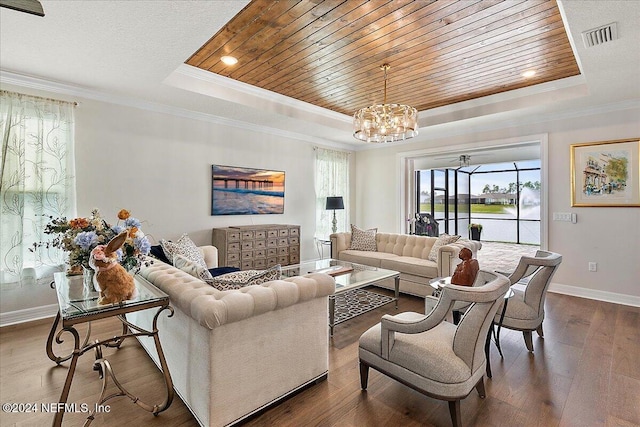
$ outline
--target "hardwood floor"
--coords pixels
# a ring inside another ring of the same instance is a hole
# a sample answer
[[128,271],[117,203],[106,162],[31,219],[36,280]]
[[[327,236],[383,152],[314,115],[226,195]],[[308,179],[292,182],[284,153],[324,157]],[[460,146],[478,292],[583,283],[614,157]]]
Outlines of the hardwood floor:
[[[500,339],[505,359],[501,359],[492,343],[491,352],[493,379],[485,379],[487,398],[481,400],[474,390],[461,404],[463,426],[640,426],[640,308],[619,305],[555,294],[548,294],[543,340],[534,333],[534,353],[527,353],[521,333],[504,329]],[[386,313],[393,314],[397,311],[390,304],[336,326],[329,353],[330,369],[328,379],[305,390],[277,406],[246,422],[246,426],[451,426],[447,404],[424,396],[372,370],[367,393],[360,390],[357,355],[357,337]],[[58,400],[69,363],[58,367],[46,357],[45,344],[52,319],[0,328],[0,400],[4,403],[54,403]],[[161,374],[135,340],[128,340],[117,350],[108,349],[104,352],[124,386],[148,403],[159,403],[164,397]],[[110,413],[97,414],[93,426],[143,425],[148,426],[197,426],[196,422],[177,395],[171,407],[156,417],[136,406],[126,396],[109,400]],[[93,354],[80,357],[68,401],[93,405],[101,392],[101,382],[93,369]],[[0,415],[0,426],[34,426],[51,425],[53,413],[4,413]],[[120,329],[117,321],[105,320],[93,324],[93,337],[115,335]],[[423,311],[422,299],[402,295],[398,311]],[[83,413],[67,413],[64,426],[83,425]],[[108,390],[117,390],[112,384]]]

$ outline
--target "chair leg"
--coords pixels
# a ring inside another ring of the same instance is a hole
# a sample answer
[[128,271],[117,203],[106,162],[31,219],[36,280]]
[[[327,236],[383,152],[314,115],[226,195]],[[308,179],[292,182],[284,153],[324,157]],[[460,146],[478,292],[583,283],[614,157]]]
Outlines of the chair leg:
[[460,400],[457,400],[453,401],[449,401],[449,408],[453,427],[462,427],[461,420],[460,404]]
[[538,336],[543,338],[544,336],[542,323],[541,323],[536,330]]
[[454,325],[458,325],[460,321],[461,317],[461,313],[458,311],[455,310],[452,312],[453,320]]
[[480,397],[484,399],[486,396],[486,395],[483,377],[482,379],[481,377],[480,379],[476,385],[475,387]]
[[532,352],[534,351],[533,347],[532,336],[532,331],[523,331],[523,334],[525,342],[526,347],[528,350],[528,351]]
[[360,361],[359,365],[360,373],[361,390],[366,390],[368,385],[369,366],[365,364]]

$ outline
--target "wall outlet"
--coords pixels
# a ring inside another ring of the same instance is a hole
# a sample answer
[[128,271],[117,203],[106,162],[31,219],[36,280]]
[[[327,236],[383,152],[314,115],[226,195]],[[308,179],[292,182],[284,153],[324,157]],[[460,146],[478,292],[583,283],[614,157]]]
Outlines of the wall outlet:
[[588,270],[591,272],[596,272],[597,270],[597,263],[595,262],[589,262],[588,265]]

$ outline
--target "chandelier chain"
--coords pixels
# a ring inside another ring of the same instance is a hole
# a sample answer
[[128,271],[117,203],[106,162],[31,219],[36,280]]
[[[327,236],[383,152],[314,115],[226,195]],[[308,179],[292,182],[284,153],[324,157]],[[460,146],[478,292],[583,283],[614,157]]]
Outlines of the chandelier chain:
[[384,72],[384,94],[383,105],[386,105],[387,103],[387,72],[390,67],[390,65],[385,63],[380,67]]

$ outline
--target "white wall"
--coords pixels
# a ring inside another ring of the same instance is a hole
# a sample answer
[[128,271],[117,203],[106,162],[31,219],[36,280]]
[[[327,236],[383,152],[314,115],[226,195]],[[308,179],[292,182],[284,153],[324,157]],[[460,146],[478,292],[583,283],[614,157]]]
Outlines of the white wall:
[[[76,113],[76,175],[79,214],[88,213],[92,207],[99,207],[104,215],[114,217],[119,209],[126,208],[136,217],[144,221],[142,230],[157,239],[174,239],[187,232],[196,244],[212,244],[212,227],[273,223],[301,224],[302,240],[301,256],[308,257],[315,249],[312,238],[315,227],[315,218],[313,178],[313,146],[307,143],[207,122],[97,102],[81,103]],[[280,170],[285,171],[285,209],[283,215],[211,216],[211,164]]]
[[[301,225],[301,259],[319,258],[313,238],[315,227],[314,153],[311,143],[200,120],[186,118],[91,100],[79,99],[80,103],[75,112],[76,126],[75,139],[77,206],[78,215],[85,216],[96,206],[105,218],[115,222],[117,212],[124,207],[143,222],[142,230],[156,242],[163,238],[175,239],[187,232],[197,245],[212,244],[212,227],[276,223]],[[280,170],[285,171],[285,214],[240,216],[211,216],[211,164]],[[55,293],[46,284],[3,290],[0,302],[0,314],[55,304]]]
[[[118,209],[126,208],[143,221],[143,231],[156,239],[174,239],[187,232],[197,244],[211,244],[212,228],[234,225],[275,223],[291,223],[301,225],[301,259],[318,258],[313,237],[315,226],[313,175],[313,146],[306,142],[213,123],[97,101],[76,98],[80,103],[76,111],[76,163],[78,215],[87,215],[94,206],[100,208],[104,216],[113,220]],[[572,212],[578,214],[578,223],[550,222],[548,249],[563,254],[563,264],[554,278],[554,288],[565,292],[619,302],[640,303],[640,208],[571,208],[570,200],[569,145],[573,143],[640,137],[640,109],[636,108],[591,116],[447,137],[435,137],[426,144],[397,144],[355,153],[351,157],[351,222],[364,227],[377,227],[382,231],[402,231],[400,214],[403,201],[398,153],[430,147],[475,144],[527,135],[547,133],[549,142],[549,212]],[[286,171],[285,213],[281,215],[210,216],[210,168],[212,164],[231,165]],[[3,290],[0,301],[0,324],[5,323],[9,312],[11,319],[33,318],[34,313],[53,314],[56,300],[54,293],[46,284]],[[592,274],[586,270],[590,261],[598,262],[598,271]],[[60,98],[54,94],[40,93],[30,90],[31,94]]]
[[[404,201],[401,189],[400,153],[429,148],[483,143],[538,134],[548,134],[548,189],[548,212],[570,212],[578,215],[578,224],[549,221],[548,226],[548,249],[563,254],[563,262],[553,280],[555,290],[589,297],[640,305],[640,208],[571,207],[570,188],[570,144],[640,137],[640,108],[631,108],[618,111],[527,125],[446,137],[438,136],[426,143],[390,145],[356,153],[356,185],[358,189],[356,223],[363,227],[376,227],[384,231],[401,232],[400,207]],[[587,272],[588,262],[598,262],[598,272]],[[389,168],[389,159],[393,159],[397,167]]]

